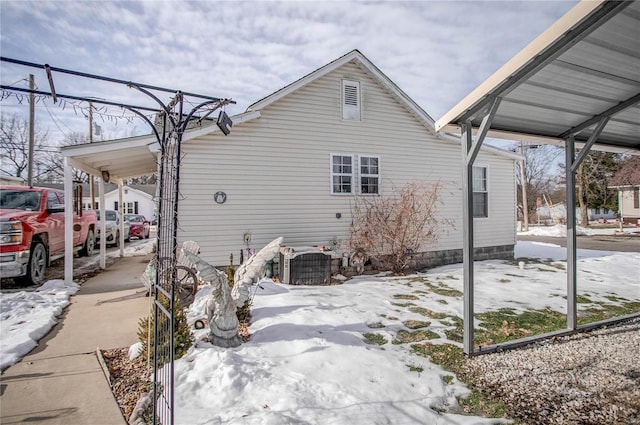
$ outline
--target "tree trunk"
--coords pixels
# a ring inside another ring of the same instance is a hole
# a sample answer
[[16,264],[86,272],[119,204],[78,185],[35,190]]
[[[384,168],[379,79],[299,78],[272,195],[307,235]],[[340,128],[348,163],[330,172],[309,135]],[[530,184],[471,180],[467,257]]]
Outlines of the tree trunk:
[[581,164],[578,168],[576,174],[577,192],[577,196],[581,212],[581,225],[585,227],[589,226],[587,203],[585,185],[586,184],[585,179],[583,165]]

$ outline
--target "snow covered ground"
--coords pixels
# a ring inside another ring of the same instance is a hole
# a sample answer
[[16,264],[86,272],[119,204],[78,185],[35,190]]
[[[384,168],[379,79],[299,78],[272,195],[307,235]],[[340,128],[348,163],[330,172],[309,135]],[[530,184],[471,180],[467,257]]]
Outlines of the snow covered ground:
[[[539,236],[560,237],[567,237],[566,229],[566,225],[560,224],[552,226],[546,226],[538,227],[530,225],[528,231],[518,232],[519,235]],[[614,228],[608,227],[610,228],[585,228],[577,225],[576,230],[576,235],[581,236],[604,235],[614,235],[619,233],[620,231],[618,227]],[[623,233],[634,234],[640,234],[640,228],[636,227],[623,227]]]
[[[421,314],[425,309],[451,316],[462,316],[462,297],[456,291],[462,291],[462,264],[436,268],[413,276],[395,277],[386,274],[356,277],[336,286],[293,286],[264,281],[256,288],[252,311],[251,340],[236,349],[222,349],[201,341],[176,363],[176,423],[183,424],[419,424],[491,424],[505,421],[446,413],[446,409],[456,405],[456,397],[469,391],[454,378],[449,384],[449,372],[410,352],[410,344],[393,343],[399,331],[409,329],[402,323],[411,320],[430,322],[426,328],[439,336],[433,343],[456,343],[446,339],[445,330],[452,328],[448,319],[434,319]],[[566,249],[554,245],[531,242],[518,242],[516,257],[524,257],[522,267],[517,262],[487,261],[475,263],[475,311],[511,307],[520,310],[550,306],[559,311],[566,310]],[[61,312],[78,285],[66,286],[60,281],[50,281],[37,292],[1,293],[0,335],[2,367],[12,364],[27,353],[55,322],[55,316]],[[593,301],[618,302],[612,295],[628,300],[640,300],[640,253],[626,253],[578,250],[578,292]],[[203,286],[189,312],[190,323],[202,317],[210,286]],[[367,344],[365,334],[376,334],[387,341],[381,345]],[[149,252],[139,245],[124,255],[144,255]],[[438,295],[433,287],[453,291],[448,295]],[[200,340],[208,330],[197,330],[195,339]]]
[[[252,311],[251,340],[236,349],[223,349],[201,342],[176,364],[176,417],[178,423],[193,424],[439,424],[477,424],[500,423],[500,420],[453,414],[443,412],[456,404],[456,397],[469,391],[455,379],[449,385],[443,378],[451,373],[410,352],[410,344],[393,343],[399,330],[408,330],[403,323],[409,320],[427,321],[431,324],[426,328],[440,336],[433,343],[449,343],[444,331],[452,326],[447,319],[433,319],[420,314],[425,309],[451,316],[462,316],[462,296],[437,295],[431,287],[462,291],[462,265],[456,264],[405,277],[392,277],[385,275],[357,277],[337,286],[319,287],[295,286],[263,282],[256,290]],[[540,258],[546,261],[526,260],[521,269],[519,264],[501,261],[484,261],[475,264],[476,312],[510,306],[519,310],[549,306],[559,311],[566,310],[566,275],[561,258],[566,258],[566,249],[553,245],[519,241],[516,252],[519,257]],[[588,295],[591,300],[611,302],[607,297],[613,295],[629,300],[640,300],[640,254],[579,250],[580,293]],[[199,292],[189,314],[191,322],[201,317],[210,288],[205,286]],[[374,333],[386,338],[383,345],[367,344],[364,334]],[[197,331],[197,340],[206,335],[207,330]]]

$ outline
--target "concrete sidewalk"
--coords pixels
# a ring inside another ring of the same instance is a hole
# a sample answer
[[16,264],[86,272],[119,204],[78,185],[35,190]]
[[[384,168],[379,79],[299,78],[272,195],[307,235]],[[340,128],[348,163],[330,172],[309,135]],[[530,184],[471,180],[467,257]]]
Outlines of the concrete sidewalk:
[[6,370],[1,376],[0,419],[1,424],[36,423],[70,425],[115,425],[126,424],[101,368],[96,353],[96,348],[106,349],[127,347],[137,341],[138,318],[146,316],[148,309],[148,299],[139,278],[152,256],[119,258],[117,262],[84,283],[49,334],[39,341],[39,345],[18,363]]

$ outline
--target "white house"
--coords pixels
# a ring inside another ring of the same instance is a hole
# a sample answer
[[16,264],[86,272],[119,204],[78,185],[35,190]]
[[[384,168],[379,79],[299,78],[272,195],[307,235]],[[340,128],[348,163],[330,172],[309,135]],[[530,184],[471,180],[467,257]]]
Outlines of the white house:
[[[156,216],[155,191],[156,185],[124,185],[123,189],[122,214],[140,214],[146,217],[150,221],[155,220]],[[119,210],[119,197],[117,185],[107,184],[105,188],[105,209],[115,210]],[[89,193],[88,188],[83,190],[83,208],[89,209],[91,201]],[[95,208],[99,209],[98,192],[96,188],[95,193],[96,203]]]
[[[354,50],[250,106],[245,113],[232,117],[234,124],[230,135],[226,136],[215,126],[194,131],[183,140],[180,177],[179,240],[196,240],[200,245],[203,258],[216,265],[227,265],[230,252],[236,256],[245,247],[244,236],[251,235],[250,248],[260,248],[276,237],[284,235],[284,244],[290,246],[332,245],[348,239],[351,220],[351,206],[355,196],[387,195],[410,180],[440,181],[445,184],[444,205],[439,212],[440,216],[453,221],[454,227],[443,230],[435,250],[423,256],[421,265],[462,261],[462,182],[461,149],[459,140],[436,134],[432,118],[424,111],[359,51]],[[495,148],[487,147],[482,149],[477,161],[474,198],[477,209],[475,244],[479,259],[512,257],[516,237],[515,161],[521,157]]]
[[627,159],[619,170],[614,174],[609,182],[609,187],[618,190],[618,200],[621,219],[625,223],[640,225],[640,157],[636,156]]

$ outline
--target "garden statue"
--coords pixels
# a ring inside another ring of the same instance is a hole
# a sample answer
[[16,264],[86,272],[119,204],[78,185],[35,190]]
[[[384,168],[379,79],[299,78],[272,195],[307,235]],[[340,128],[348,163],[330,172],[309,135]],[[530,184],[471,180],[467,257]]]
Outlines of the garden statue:
[[209,341],[214,345],[227,348],[239,346],[242,342],[238,333],[239,325],[236,313],[237,308],[242,307],[250,296],[250,287],[265,275],[267,263],[272,260],[278,254],[283,238],[279,237],[266,246],[239,266],[234,275],[234,284],[232,289],[229,285],[226,274],[203,260],[192,252],[185,251],[185,255],[192,260],[202,280],[211,284],[213,288],[210,296],[206,304],[206,311],[210,328]]

